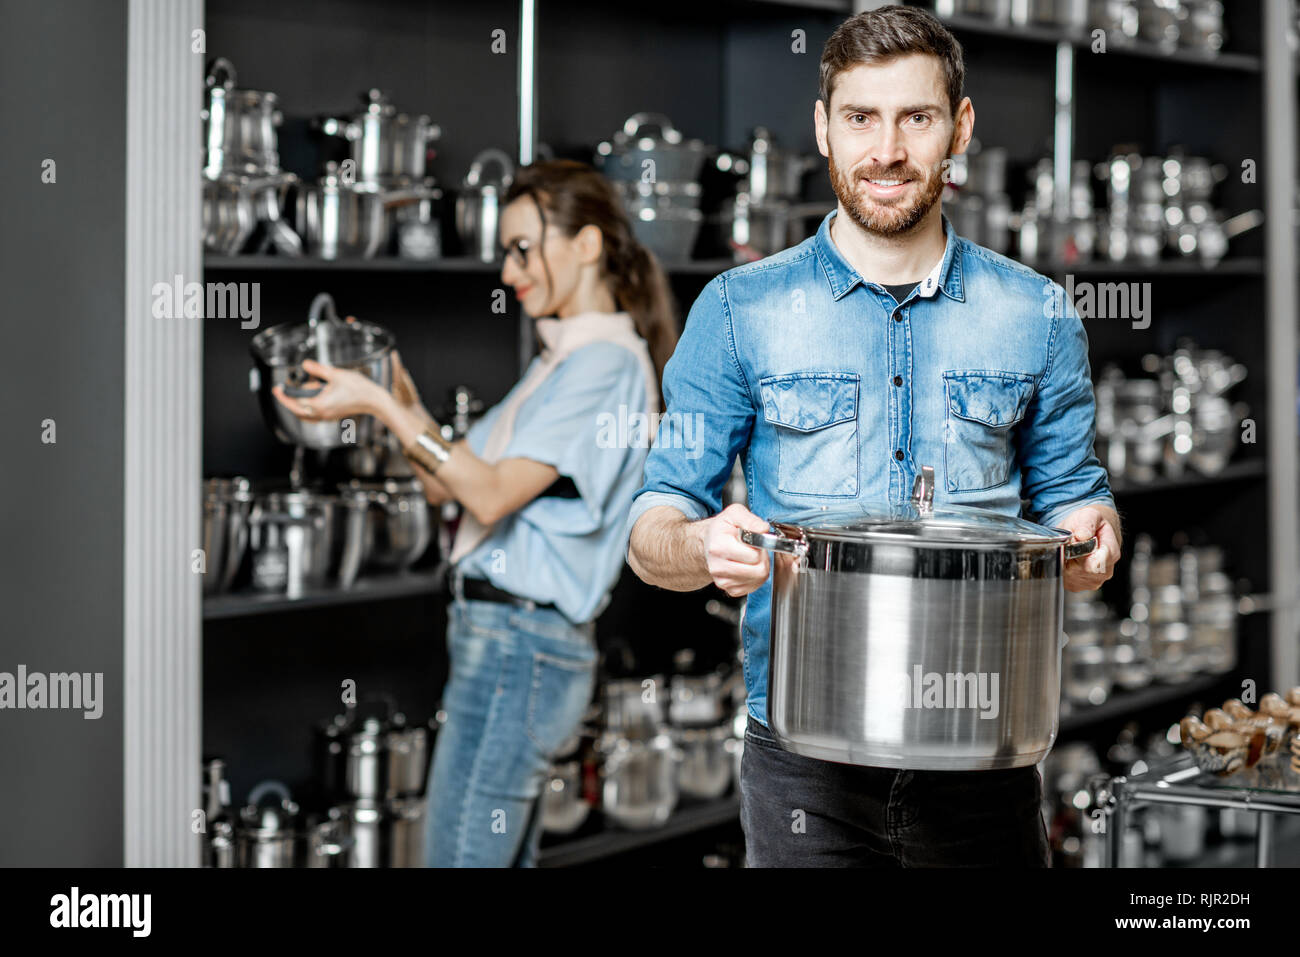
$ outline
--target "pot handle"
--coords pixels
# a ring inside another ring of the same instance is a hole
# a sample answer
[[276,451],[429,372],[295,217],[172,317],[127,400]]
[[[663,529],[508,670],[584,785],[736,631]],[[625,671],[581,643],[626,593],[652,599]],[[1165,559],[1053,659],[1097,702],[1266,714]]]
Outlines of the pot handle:
[[206,87],[210,88],[219,85],[227,91],[234,89],[237,82],[237,75],[232,62],[223,57],[217,57],[209,65],[205,82]]
[[1086,556],[1095,550],[1099,544],[1099,540],[1096,536],[1090,539],[1082,542],[1073,542],[1067,543],[1064,547],[1064,560],[1068,561]]
[[767,533],[753,532],[746,529],[740,529],[739,534],[742,541],[752,546],[775,552],[783,552],[803,558],[807,553],[808,547],[806,542],[791,538],[780,533]]

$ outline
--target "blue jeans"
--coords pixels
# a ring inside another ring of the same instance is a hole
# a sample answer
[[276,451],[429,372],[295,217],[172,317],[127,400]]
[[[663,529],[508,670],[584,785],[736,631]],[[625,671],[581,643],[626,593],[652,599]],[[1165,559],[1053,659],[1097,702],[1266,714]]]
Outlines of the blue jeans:
[[486,867],[535,866],[541,831],[540,796],[552,756],[576,730],[592,696],[596,659],[593,622],[576,627],[554,609],[527,610],[508,604],[457,599],[449,607],[447,636],[450,670],[442,705],[447,718],[437,736],[428,789],[429,801],[425,836],[427,865],[435,867]]
[[980,771],[900,770],[829,762],[795,754],[783,749],[770,730],[750,716],[746,730],[741,773],[741,818],[749,867],[995,867],[1034,868],[1050,866],[1049,844],[1041,814],[1041,779],[1035,767]]

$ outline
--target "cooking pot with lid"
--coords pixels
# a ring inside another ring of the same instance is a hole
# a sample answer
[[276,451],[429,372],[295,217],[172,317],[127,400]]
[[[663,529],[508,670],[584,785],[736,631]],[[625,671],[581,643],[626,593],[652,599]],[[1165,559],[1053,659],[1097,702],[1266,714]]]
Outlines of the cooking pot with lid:
[[740,532],[743,541],[775,552],[767,713],[771,730],[788,751],[820,759],[862,765],[912,769],[973,770],[1018,767],[1037,763],[1050,749],[1057,733],[1061,669],[1064,562],[1091,553],[1098,541],[1068,544],[1071,533],[977,508],[933,505],[934,469],[925,465],[915,482],[910,503],[811,510],[773,524],[773,533]]
[[304,421],[277,401],[271,389],[279,383],[290,397],[309,398],[318,394],[325,385],[313,379],[301,366],[304,359],[360,371],[387,390],[391,388],[393,336],[387,330],[367,322],[348,323],[338,318],[332,297],[323,292],[313,300],[307,323],[278,325],[264,330],[252,339],[250,349],[257,371],[250,384],[256,390],[265,422],[280,441],[313,449],[331,449],[370,444],[376,423],[368,414],[345,420]]

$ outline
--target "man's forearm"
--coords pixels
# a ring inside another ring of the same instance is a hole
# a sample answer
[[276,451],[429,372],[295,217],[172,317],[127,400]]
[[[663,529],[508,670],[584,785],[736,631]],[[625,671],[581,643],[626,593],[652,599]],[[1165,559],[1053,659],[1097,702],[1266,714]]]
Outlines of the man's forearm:
[[635,573],[645,582],[674,591],[694,591],[713,582],[707,567],[702,541],[692,528],[693,524],[678,510],[670,506],[658,506],[649,510],[636,521],[630,536],[628,561]]

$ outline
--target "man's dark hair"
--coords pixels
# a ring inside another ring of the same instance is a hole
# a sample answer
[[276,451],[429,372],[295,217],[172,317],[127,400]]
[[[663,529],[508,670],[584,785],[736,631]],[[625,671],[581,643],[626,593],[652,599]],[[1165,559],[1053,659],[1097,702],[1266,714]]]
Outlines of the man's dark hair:
[[820,97],[828,112],[833,85],[839,74],[863,63],[877,63],[914,53],[937,56],[943,68],[951,112],[955,114],[956,106],[961,102],[964,80],[964,66],[962,48],[956,39],[933,14],[919,8],[897,5],[891,5],[859,13],[843,22],[826,42],[820,64]]

